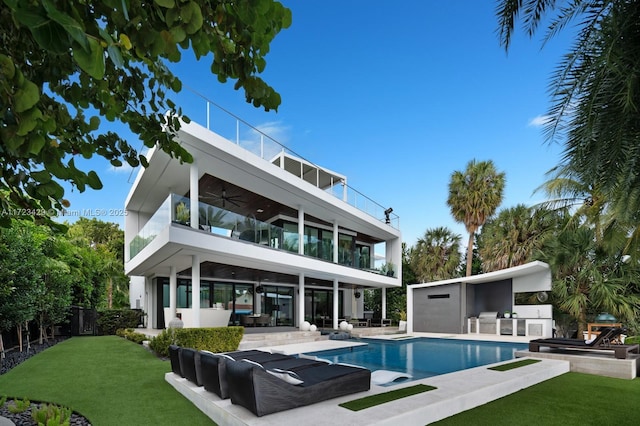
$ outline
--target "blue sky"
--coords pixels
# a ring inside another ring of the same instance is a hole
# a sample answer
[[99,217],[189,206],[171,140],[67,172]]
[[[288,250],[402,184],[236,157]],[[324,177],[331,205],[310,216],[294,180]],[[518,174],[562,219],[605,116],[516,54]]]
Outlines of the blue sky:
[[[446,226],[466,237],[464,226],[454,222],[446,203],[448,185],[452,172],[464,169],[470,160],[492,160],[507,180],[502,207],[538,203],[544,194],[532,192],[545,181],[545,173],[559,162],[562,147],[545,143],[539,122],[549,107],[548,84],[550,76],[570,42],[563,34],[542,48],[540,37],[530,39],[518,30],[508,54],[498,45],[494,2],[469,0],[383,2],[358,0],[341,1],[333,0],[313,1],[285,0],[281,2],[292,10],[293,26],[279,34],[271,46],[263,78],[283,96],[278,113],[255,108],[244,101],[244,92],[233,90],[233,81],[222,85],[210,71],[210,57],[197,61],[187,52],[179,64],[171,64],[171,69],[191,88],[259,128],[268,128],[270,135],[310,161],[347,176],[350,185],[399,215],[403,240],[411,246],[429,227]],[[123,216],[119,215],[136,173],[128,169],[113,170],[107,162],[95,159],[85,164],[97,171],[104,183],[103,191],[67,192],[72,210],[95,209],[106,210],[108,215],[97,218],[124,224]],[[175,99],[191,119],[206,124],[206,104],[186,88]]]

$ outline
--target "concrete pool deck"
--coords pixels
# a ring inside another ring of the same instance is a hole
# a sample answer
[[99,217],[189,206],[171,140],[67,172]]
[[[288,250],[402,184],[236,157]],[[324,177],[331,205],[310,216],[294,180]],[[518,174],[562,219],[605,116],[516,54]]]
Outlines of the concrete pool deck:
[[[502,372],[490,370],[484,366],[385,387],[372,385],[370,391],[353,394],[307,406],[272,414],[262,417],[257,417],[242,407],[231,404],[230,400],[224,400],[196,385],[171,373],[166,373],[165,380],[219,425],[248,425],[255,426],[308,424],[322,426],[349,425],[425,425],[486,403],[570,371],[570,362],[563,360],[541,360],[541,362]],[[356,412],[341,407],[337,404],[368,396],[421,383],[437,387],[437,389]],[[266,347],[260,349],[294,354],[355,346],[363,343],[344,341],[326,340],[324,341]],[[480,339],[475,335],[447,335],[427,333],[414,333],[409,336],[405,334],[370,336],[376,338],[395,340],[420,337],[457,338],[468,340],[481,340],[515,342],[528,342],[511,336],[494,336],[490,339]],[[514,361],[510,360],[491,365],[505,364]]]

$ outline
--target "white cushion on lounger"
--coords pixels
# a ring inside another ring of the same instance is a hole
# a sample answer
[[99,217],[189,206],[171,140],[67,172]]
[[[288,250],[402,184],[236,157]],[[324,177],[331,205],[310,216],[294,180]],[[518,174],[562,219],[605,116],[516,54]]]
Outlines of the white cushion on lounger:
[[275,369],[266,370],[268,373],[274,376],[279,378],[284,381],[293,385],[298,385],[303,383],[303,380],[294,372],[275,368]]
[[302,353],[298,355],[298,357],[304,359],[308,359],[321,362],[324,362],[328,364],[332,364],[333,362],[327,359],[317,357],[317,356],[302,354]]
[[245,362],[251,364],[258,367],[262,369],[264,369],[264,368],[261,364],[251,360],[247,359],[243,359],[240,361]]

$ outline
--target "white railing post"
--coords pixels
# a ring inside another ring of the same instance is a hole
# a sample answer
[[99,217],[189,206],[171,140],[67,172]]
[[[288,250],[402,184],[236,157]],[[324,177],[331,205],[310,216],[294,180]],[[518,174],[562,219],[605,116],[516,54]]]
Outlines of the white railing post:
[[207,129],[210,130],[210,104],[208,100],[206,103],[206,106],[207,116],[206,121]]

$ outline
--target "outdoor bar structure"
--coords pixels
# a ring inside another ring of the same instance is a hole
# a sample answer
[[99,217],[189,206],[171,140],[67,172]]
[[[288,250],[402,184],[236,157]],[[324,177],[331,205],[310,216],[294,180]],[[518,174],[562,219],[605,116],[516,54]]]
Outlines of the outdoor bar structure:
[[407,286],[407,332],[418,332],[487,334],[520,336],[551,337],[553,333],[552,305],[545,303],[547,299],[547,292],[551,290],[551,274],[548,264],[538,261],[502,270],[467,277],[455,278],[436,282],[411,284]]

